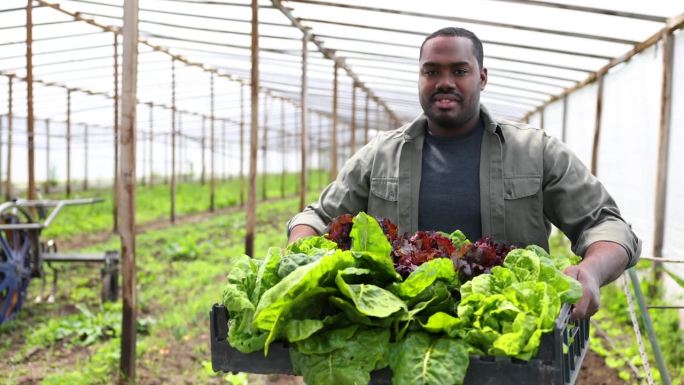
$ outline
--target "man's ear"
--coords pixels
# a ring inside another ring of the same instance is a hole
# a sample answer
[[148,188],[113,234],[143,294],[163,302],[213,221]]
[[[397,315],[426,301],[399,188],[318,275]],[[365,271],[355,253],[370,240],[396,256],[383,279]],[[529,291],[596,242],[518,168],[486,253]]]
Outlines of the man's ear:
[[480,79],[481,87],[480,85],[481,91],[484,90],[485,86],[486,86],[488,77],[488,73],[487,68],[483,68],[480,72]]

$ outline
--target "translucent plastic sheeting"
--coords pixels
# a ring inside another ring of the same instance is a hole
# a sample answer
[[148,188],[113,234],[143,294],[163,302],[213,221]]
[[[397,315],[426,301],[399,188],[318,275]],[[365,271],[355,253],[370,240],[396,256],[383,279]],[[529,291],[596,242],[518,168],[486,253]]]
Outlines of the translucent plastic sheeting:
[[566,143],[586,166],[590,167],[591,163],[593,140],[596,116],[596,100],[597,86],[595,82],[568,95],[567,106]]
[[[675,36],[674,51],[672,89],[670,130],[669,161],[669,171],[667,177],[667,202],[665,220],[665,234],[663,254],[665,258],[684,259],[684,206],[684,172],[681,171],[684,164],[684,73],[676,70],[684,67],[684,33],[680,32]],[[668,289],[673,298],[679,293],[680,298],[684,291],[669,279]],[[680,276],[684,276],[684,264],[666,264],[667,268],[675,272]]]
[[547,134],[556,138],[562,140],[563,111],[563,103],[562,99],[552,103],[546,107],[545,107],[543,111],[544,115],[544,129]]
[[653,247],[654,211],[660,111],[660,102],[662,75],[662,50],[654,46],[635,56],[630,62],[615,69],[607,74],[604,79],[601,131],[597,175],[617,202],[625,219],[632,224],[635,232],[643,241],[643,255],[651,256]]

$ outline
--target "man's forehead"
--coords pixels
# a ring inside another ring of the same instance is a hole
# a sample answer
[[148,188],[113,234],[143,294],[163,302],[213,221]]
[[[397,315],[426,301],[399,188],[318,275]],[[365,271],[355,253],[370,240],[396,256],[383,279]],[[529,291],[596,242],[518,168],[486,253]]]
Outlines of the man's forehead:
[[464,62],[472,62],[476,61],[473,43],[469,38],[460,36],[437,36],[425,42],[420,59],[420,64],[422,65],[427,62],[439,62],[440,64],[444,61]]

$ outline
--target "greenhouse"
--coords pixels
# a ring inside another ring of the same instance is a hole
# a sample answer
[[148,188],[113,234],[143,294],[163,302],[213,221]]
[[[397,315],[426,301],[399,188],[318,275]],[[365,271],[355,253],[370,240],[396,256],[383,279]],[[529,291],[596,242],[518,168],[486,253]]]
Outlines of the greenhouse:
[[[498,0],[454,1],[323,0],[4,0],[0,8],[0,220],[0,355],[0,384],[578,384],[678,384],[684,382],[684,179],[677,168],[684,163],[684,4],[676,1]],[[461,121],[470,107],[477,115]],[[439,62],[462,54],[466,59]]]

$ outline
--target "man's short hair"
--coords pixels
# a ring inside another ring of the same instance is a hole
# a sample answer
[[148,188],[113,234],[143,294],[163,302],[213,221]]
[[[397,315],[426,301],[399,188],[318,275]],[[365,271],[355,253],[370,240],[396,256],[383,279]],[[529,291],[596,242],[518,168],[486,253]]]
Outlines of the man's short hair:
[[453,27],[446,27],[434,32],[425,38],[420,48],[420,54],[419,58],[422,58],[422,53],[424,44],[429,40],[436,37],[441,36],[446,36],[463,37],[467,38],[471,40],[473,45],[474,53],[477,59],[480,69],[484,68],[483,67],[483,47],[481,42],[479,38],[472,32],[466,29]]

